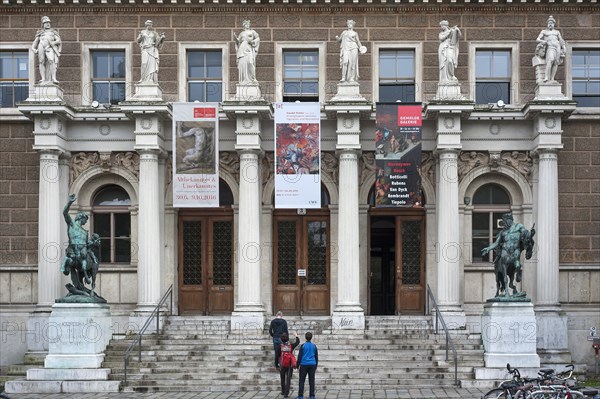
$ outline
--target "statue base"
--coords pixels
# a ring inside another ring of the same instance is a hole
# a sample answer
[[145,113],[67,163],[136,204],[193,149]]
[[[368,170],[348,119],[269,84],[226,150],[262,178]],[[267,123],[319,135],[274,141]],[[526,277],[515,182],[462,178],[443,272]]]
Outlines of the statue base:
[[242,333],[250,336],[254,334],[261,334],[264,328],[265,318],[264,312],[260,311],[241,311],[237,310],[231,313],[230,327],[231,333]]
[[366,323],[363,309],[359,306],[345,306],[335,310],[334,311],[331,318],[332,324],[332,331],[334,332],[340,330],[355,330],[364,331],[366,327]]
[[78,304],[58,303],[52,306],[53,310],[49,319],[47,331],[49,344],[49,353],[46,357],[43,369],[31,369],[27,371],[27,380],[6,382],[5,389],[7,393],[81,393],[104,392],[119,392],[120,382],[109,380],[110,369],[100,368],[105,356],[104,352],[112,336],[110,310],[108,305],[102,304]]
[[536,88],[535,96],[534,100],[560,100],[565,101],[570,99],[562,94],[562,85],[557,82],[544,82],[536,84]]
[[261,92],[260,87],[258,83],[252,84],[242,84],[238,83],[236,86],[236,92],[235,97],[231,98],[230,97],[230,101],[240,101],[244,102],[253,101],[264,101],[264,99]]
[[34,84],[33,91],[30,91],[30,96],[25,100],[28,102],[63,102],[63,91],[57,84],[49,82],[50,83],[46,83]]
[[329,101],[334,102],[364,102],[368,101],[360,94],[360,84],[357,82],[338,82],[337,87],[337,94]]
[[136,91],[134,96],[127,100],[132,101],[162,101],[162,91],[157,83],[149,82],[143,82],[135,84]]
[[537,353],[536,342],[537,325],[533,305],[529,302],[491,302],[485,304],[482,319],[482,337],[485,350],[484,359],[486,368],[505,368],[507,363],[517,368],[534,367],[540,367],[540,359]]
[[466,98],[462,96],[461,91],[460,83],[458,81],[456,82],[442,83],[438,83],[437,92],[433,100],[440,101],[446,101],[461,100],[462,102]]

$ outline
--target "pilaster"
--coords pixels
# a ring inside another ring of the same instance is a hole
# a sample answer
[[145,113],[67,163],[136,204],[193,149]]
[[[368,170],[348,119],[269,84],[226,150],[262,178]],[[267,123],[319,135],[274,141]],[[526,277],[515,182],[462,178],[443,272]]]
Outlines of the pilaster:
[[263,154],[262,146],[261,127],[262,119],[272,119],[272,109],[270,104],[263,101],[250,102],[242,101],[228,101],[223,104],[223,109],[229,118],[236,121],[236,142],[235,147],[239,154],[240,160],[240,176],[237,245],[237,279],[234,284],[236,290],[234,311],[231,316],[231,331],[242,332],[250,330],[262,330],[265,318],[265,310],[262,298],[261,279],[261,257],[262,251],[261,238],[261,196],[262,182],[261,165],[260,161]]

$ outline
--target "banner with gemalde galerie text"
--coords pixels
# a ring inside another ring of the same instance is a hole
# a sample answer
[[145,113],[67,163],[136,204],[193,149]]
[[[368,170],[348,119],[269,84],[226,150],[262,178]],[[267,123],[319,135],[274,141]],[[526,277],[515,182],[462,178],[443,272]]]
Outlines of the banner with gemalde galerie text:
[[275,103],[275,208],[321,208],[320,146],[320,103]]
[[173,103],[173,149],[172,164],[173,207],[219,207],[218,130],[218,103]]
[[377,166],[375,203],[377,207],[422,207],[421,180],[420,170],[421,164],[422,119],[422,103],[399,104],[395,103],[377,103],[376,113],[375,156]]

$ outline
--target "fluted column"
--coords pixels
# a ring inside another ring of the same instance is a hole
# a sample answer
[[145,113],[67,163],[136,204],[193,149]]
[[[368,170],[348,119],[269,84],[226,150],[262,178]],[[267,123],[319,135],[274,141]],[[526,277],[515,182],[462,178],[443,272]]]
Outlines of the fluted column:
[[338,299],[335,312],[363,312],[360,301],[359,254],[359,232],[357,228],[359,224],[358,189],[358,152],[354,150],[342,150],[339,154],[339,191],[338,238]]
[[[40,164],[39,193],[38,250],[38,302],[37,306],[39,310],[50,309],[56,299],[61,297],[61,286],[60,267],[64,251],[61,241],[61,230],[66,225],[61,216],[64,205],[61,201],[60,194],[60,186],[61,176],[59,162],[60,151],[50,150],[40,150],[39,154]],[[65,197],[63,202],[67,202]]]
[[437,250],[438,264],[438,303],[441,309],[460,309],[459,282],[461,248],[459,241],[460,234],[459,217],[457,163],[458,151],[450,149],[439,150],[439,177],[437,183],[437,193],[438,215],[437,236],[438,246]]
[[558,196],[558,175],[557,150],[539,150],[539,177],[536,237],[537,245],[537,275],[536,310],[543,308],[557,308],[559,304],[559,219]]
[[160,262],[161,258],[159,229],[160,225],[159,177],[158,173],[159,151],[155,150],[138,150],[140,157],[139,186],[138,238],[138,306],[137,311],[151,311],[160,299]]
[[255,150],[240,150],[240,181],[238,245],[238,293],[235,312],[263,312],[260,284],[261,275],[260,266],[261,253],[260,238],[260,215],[261,211],[260,196],[261,183],[259,169],[259,152]]

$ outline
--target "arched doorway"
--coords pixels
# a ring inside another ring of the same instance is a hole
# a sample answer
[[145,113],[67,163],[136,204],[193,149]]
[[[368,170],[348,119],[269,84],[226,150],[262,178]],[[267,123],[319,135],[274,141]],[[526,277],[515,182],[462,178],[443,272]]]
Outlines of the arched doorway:
[[393,207],[375,208],[375,187],[373,186],[369,195],[369,203],[371,207],[369,213],[369,315],[423,314],[425,309],[425,213],[423,208],[399,208]]
[[287,314],[298,315],[328,315],[330,300],[330,238],[329,197],[326,187],[321,187],[321,209],[298,210],[294,209],[279,209],[274,211],[273,222],[274,247],[273,260],[273,312],[280,310]]
[[234,259],[233,214],[232,206],[233,200],[232,192],[224,180],[220,179],[219,184],[219,198],[220,204],[219,208],[180,209],[178,216],[178,273],[179,295],[179,314],[201,314],[205,315],[228,314],[233,311],[233,263]]

